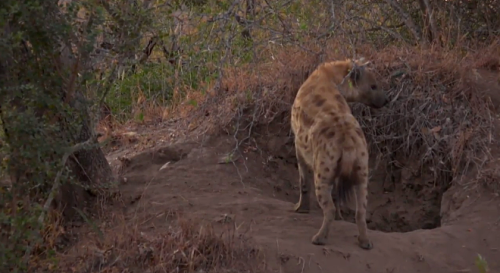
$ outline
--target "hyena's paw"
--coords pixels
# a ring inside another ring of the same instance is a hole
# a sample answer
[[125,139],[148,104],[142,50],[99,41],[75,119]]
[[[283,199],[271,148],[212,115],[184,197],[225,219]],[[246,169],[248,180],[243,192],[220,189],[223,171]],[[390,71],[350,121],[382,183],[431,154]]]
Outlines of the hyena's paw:
[[315,235],[314,235],[311,240],[312,244],[317,245],[325,245],[327,239],[325,235],[319,233]]
[[373,247],[373,243],[368,239],[360,239],[358,236],[358,242],[360,247],[366,250],[371,250]]
[[309,206],[306,202],[300,201],[294,205],[293,211],[297,213],[309,213],[310,209]]

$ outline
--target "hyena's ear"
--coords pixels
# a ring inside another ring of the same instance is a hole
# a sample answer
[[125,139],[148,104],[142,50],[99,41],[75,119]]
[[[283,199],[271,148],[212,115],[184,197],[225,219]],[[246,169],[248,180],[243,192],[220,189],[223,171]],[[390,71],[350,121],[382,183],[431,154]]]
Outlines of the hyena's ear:
[[365,70],[365,66],[363,65],[358,65],[357,62],[354,62],[350,74],[350,78],[354,86],[356,86],[356,84],[360,79]]
[[366,61],[364,57],[360,57],[359,59],[355,61],[355,65],[356,64],[359,66],[365,66],[371,63],[371,61]]

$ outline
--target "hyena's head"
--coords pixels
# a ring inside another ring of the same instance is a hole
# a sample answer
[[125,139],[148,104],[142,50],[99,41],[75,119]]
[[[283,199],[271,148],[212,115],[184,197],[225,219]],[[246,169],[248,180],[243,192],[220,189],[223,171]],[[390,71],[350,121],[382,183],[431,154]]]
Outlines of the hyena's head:
[[363,58],[352,61],[350,70],[349,74],[349,78],[352,84],[352,88],[355,93],[358,93],[354,97],[356,98],[355,101],[362,103],[373,108],[381,108],[385,106],[389,101],[385,91],[381,88],[380,84],[375,75],[367,66],[371,62],[365,62]]

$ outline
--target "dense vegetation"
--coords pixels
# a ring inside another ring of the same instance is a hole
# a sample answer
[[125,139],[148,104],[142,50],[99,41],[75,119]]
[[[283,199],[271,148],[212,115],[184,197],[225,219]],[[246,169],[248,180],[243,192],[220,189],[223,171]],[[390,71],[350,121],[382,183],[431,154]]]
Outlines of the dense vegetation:
[[[224,1],[208,0],[187,1],[115,0],[54,1],[40,0],[3,0],[0,4],[0,127],[0,170],[0,271],[24,272],[39,261],[52,259],[58,250],[57,239],[61,223],[76,216],[87,219],[98,200],[112,196],[116,191],[116,181],[97,141],[96,126],[109,111],[117,125],[127,122],[154,122],[178,115],[192,122],[186,112],[203,115],[202,107],[213,110],[215,126],[229,124],[241,109],[254,107],[253,116],[269,118],[267,109],[275,109],[278,116],[277,101],[290,100],[298,83],[290,83],[304,76],[295,74],[309,70],[320,61],[332,57],[352,57],[360,54],[370,54],[382,68],[384,60],[404,56],[418,60],[420,50],[428,52],[423,58],[442,61],[441,77],[433,78],[413,78],[412,85],[428,85],[435,89],[453,87],[466,88],[455,84],[460,75],[453,62],[471,62],[470,55],[492,57],[499,47],[500,4],[497,0],[469,1],[406,1],[247,0]],[[452,161],[445,161],[445,172],[461,170],[462,153],[467,147],[456,150]],[[455,99],[482,109],[475,96],[461,92]],[[228,97],[233,99],[223,111],[213,106]],[[433,155],[437,161],[449,156],[447,147]],[[494,60],[484,58],[478,66],[487,67],[498,65]],[[474,122],[484,122],[482,111],[472,113]],[[479,147],[482,142],[470,142],[471,149]],[[407,62],[407,66],[427,65]],[[486,132],[477,132],[478,138]],[[459,132],[450,129],[449,134]]]

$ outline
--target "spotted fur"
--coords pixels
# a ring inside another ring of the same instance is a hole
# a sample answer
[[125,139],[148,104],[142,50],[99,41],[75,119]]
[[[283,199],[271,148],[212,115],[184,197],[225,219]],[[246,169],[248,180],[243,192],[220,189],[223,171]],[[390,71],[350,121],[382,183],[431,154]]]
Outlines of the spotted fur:
[[[370,249],[374,246],[367,236],[366,213],[367,204],[368,166],[369,157],[366,139],[360,125],[351,112],[348,102],[359,102],[374,108],[380,108],[386,105],[388,101],[386,94],[380,87],[375,76],[360,59],[353,61],[348,59],[344,61],[334,61],[321,64],[308,78],[301,86],[296,96],[291,113],[291,124],[295,137],[295,144],[299,173],[300,197],[299,202],[294,206],[294,211],[300,213],[308,213],[310,208],[310,199],[309,195],[311,184],[314,184],[314,190],[319,204],[323,212],[323,222],[318,232],[312,237],[312,243],[318,245],[325,245],[329,231],[329,227],[334,218],[343,219],[339,208],[340,202],[345,203],[354,192],[356,204],[356,221],[359,233],[358,240],[361,248]],[[331,192],[334,188],[337,199],[333,201]]]

